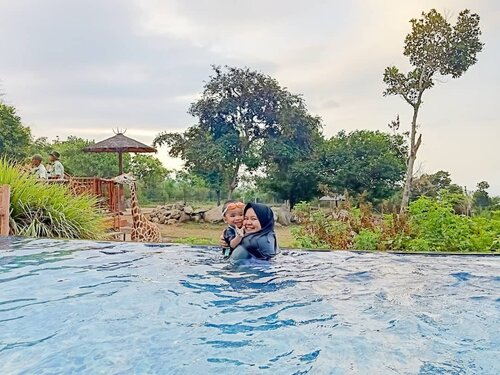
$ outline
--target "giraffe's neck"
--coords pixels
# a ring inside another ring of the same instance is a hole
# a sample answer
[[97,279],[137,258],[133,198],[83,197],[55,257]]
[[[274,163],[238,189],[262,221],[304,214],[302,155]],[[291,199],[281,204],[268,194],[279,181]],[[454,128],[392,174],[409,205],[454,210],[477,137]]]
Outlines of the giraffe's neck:
[[132,216],[133,222],[138,222],[140,219],[141,212],[140,207],[138,203],[137,193],[136,186],[135,182],[131,184],[130,183],[131,199],[131,206]]

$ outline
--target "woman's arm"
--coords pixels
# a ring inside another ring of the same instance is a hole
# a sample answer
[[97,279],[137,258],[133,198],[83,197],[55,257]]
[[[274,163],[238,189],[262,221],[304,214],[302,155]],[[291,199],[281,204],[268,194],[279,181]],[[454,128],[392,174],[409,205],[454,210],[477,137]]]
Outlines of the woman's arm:
[[226,241],[224,236],[225,230],[221,233],[221,235],[219,241],[219,246],[223,247],[227,247],[230,246]]

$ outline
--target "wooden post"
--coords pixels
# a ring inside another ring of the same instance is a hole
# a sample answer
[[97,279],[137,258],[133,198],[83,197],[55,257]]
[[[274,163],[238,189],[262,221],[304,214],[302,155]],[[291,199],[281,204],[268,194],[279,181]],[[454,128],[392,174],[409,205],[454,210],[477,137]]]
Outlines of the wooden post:
[[0,236],[8,236],[10,231],[9,221],[10,217],[10,185],[2,185],[0,188]]
[[119,151],[118,154],[119,173],[119,175],[123,174],[123,155],[122,151]]

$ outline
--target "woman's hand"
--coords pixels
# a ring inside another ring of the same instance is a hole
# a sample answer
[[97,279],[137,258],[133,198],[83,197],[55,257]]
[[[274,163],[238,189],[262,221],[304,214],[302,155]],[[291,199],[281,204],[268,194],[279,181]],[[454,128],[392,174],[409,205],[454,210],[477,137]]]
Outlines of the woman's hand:
[[224,247],[229,247],[229,244],[225,241],[224,236],[224,230],[221,234],[219,241],[219,246]]

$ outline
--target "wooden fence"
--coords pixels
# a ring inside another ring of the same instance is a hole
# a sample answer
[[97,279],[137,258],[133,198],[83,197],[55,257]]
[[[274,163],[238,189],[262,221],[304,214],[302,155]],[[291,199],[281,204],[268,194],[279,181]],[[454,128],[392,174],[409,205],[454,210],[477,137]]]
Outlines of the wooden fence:
[[110,216],[109,224],[113,229],[118,231],[123,226],[127,225],[127,221],[122,219],[120,213],[123,194],[123,190],[121,186],[112,181],[114,180],[95,177],[74,177],[66,175],[67,178],[62,180],[47,180],[48,183],[64,184],[68,186],[75,195],[86,194],[92,195],[98,197],[101,201],[100,205],[102,209],[106,211]]
[[9,221],[10,215],[10,185],[2,185],[0,188],[0,236],[8,236],[10,231]]

